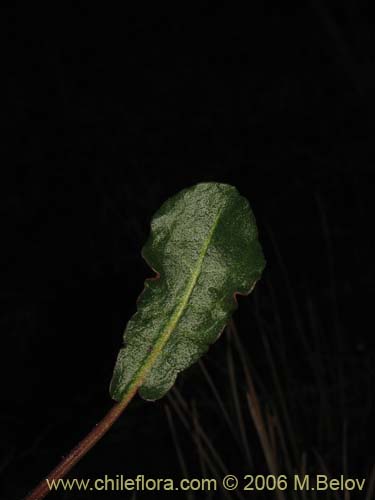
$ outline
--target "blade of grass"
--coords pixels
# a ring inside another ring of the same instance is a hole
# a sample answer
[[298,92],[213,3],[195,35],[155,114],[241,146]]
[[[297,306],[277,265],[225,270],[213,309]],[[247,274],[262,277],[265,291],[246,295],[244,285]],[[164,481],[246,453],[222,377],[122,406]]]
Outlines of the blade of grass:
[[241,437],[244,451],[247,462],[251,470],[255,469],[254,468],[254,463],[251,455],[250,448],[247,435],[242,411],[239,397],[233,360],[233,355],[231,346],[228,343],[227,356],[227,361],[228,369],[231,391],[235,408],[238,425],[240,432]]
[[[199,416],[196,406],[195,408],[195,416],[194,429],[197,433],[201,437],[205,435],[206,436],[204,439],[206,443],[208,444],[210,449],[211,449],[212,444],[209,442],[207,443],[207,439],[209,441],[208,436],[204,432],[199,422]],[[211,468],[211,470],[214,474],[217,481],[224,496],[229,499],[232,498],[230,493],[223,488],[222,487],[222,478],[217,471],[217,469],[212,467],[212,462],[207,461],[207,465]],[[234,491],[235,496],[236,496],[241,500],[245,500],[242,494],[238,491]],[[229,471],[223,463],[225,470],[224,474],[227,475]]]
[[[289,439],[290,447],[292,451],[292,461],[296,461],[296,457],[298,456],[298,449],[292,424],[287,407],[287,403],[283,393],[275,365],[272,354],[269,342],[267,337],[263,336],[262,338],[264,346],[265,346],[268,360],[271,368],[271,372],[274,383],[276,387],[276,392],[278,396],[278,400],[281,408],[281,415],[285,424]],[[287,444],[285,448],[288,448]]]
[[315,199],[321,221],[321,224],[326,244],[326,253],[328,261],[328,271],[332,309],[332,315],[333,327],[338,351],[337,362],[337,370],[340,393],[340,401],[341,415],[345,415],[346,401],[344,375],[342,363],[343,345],[340,329],[340,323],[338,303],[336,285],[333,247],[327,215],[321,196],[316,190],[315,192]]
[[[271,303],[272,315],[274,322],[273,326],[272,331],[278,339],[277,348],[278,355],[282,369],[282,371],[285,375],[285,380],[290,380],[293,378],[291,372],[289,359],[287,355],[286,349],[285,334],[277,300],[275,290],[270,280],[266,277],[265,281],[268,289],[269,295],[268,299]],[[286,391],[289,392],[290,385],[288,383],[286,386]]]
[[[198,427],[198,414],[195,401],[192,401],[192,413],[193,433],[195,437],[195,442],[197,449],[201,472],[203,478],[208,477],[208,474],[204,452],[203,444],[199,433],[197,429]],[[207,500],[209,500],[212,498],[213,492],[209,491],[207,496]]]
[[[247,382],[250,378],[254,379],[254,380],[260,389],[266,400],[271,400],[271,395],[264,384],[261,378],[258,374],[256,369],[249,358],[246,354],[247,354],[238,334],[236,326],[233,320],[230,320],[227,327],[230,333],[233,337],[235,341],[236,350],[240,358],[241,364],[242,369]],[[250,375],[250,369],[252,373],[252,378]]]
[[270,366],[272,379],[275,386],[277,395],[281,410],[281,414],[285,424],[288,435],[290,446],[291,444],[291,449],[293,461],[296,462],[298,455],[298,448],[295,439],[295,432],[293,432],[293,426],[287,409],[287,405],[283,391],[280,382],[280,375],[276,367],[268,338],[264,330],[260,316],[258,300],[254,299],[255,307],[255,316],[264,346],[269,366]]
[[280,420],[277,414],[276,413],[274,417],[275,419],[275,426],[277,431],[281,446],[281,449],[283,454],[285,466],[286,470],[290,477],[291,476],[292,476],[294,472],[295,472],[291,462],[290,457],[289,451],[287,446],[285,436],[281,425]]
[[[182,472],[185,478],[189,478],[189,475],[185,460],[184,459],[177,434],[174,424],[172,415],[169,406],[165,405],[164,407],[167,418],[168,423],[171,431],[172,437],[175,447],[178,458]],[[190,491],[185,491],[187,500],[194,500],[194,494]]]
[[275,433],[275,423],[274,418],[270,410],[269,406],[266,406],[265,410],[266,420],[266,432],[269,437],[269,440],[270,448],[275,461],[275,466],[278,471],[280,470],[279,465],[277,449]]
[[[272,475],[277,476],[278,474],[277,469],[270,444],[268,438],[265,428],[264,422],[256,401],[254,398],[254,394],[248,391],[247,396],[250,413],[252,417],[263,451],[267,464],[269,470]],[[275,490],[276,497],[280,500],[285,500],[283,492],[279,490]]]
[[[331,418],[329,418],[332,413],[330,406],[326,388],[327,384],[325,380],[324,372],[323,368],[319,369],[323,361],[316,359],[314,364],[317,368],[315,373],[316,377],[319,396],[319,405],[320,407],[318,423],[318,445],[321,446],[323,441],[323,436],[332,435],[333,431],[332,428],[333,422]],[[312,334],[313,341],[315,345],[314,347],[315,352],[322,352],[321,345],[322,340],[319,334],[321,328],[318,322],[318,315],[312,300],[310,296],[308,296],[306,306],[307,304],[307,313],[309,321],[309,328]]]
[[217,388],[207,370],[202,360],[201,359],[198,363],[209,386],[219,407],[221,411],[225,421],[229,428],[233,437],[241,449],[241,442],[239,438],[238,434],[235,429],[232,421],[227,411],[224,403]]
[[[217,468],[212,461],[206,451],[203,452],[208,466],[217,479],[217,483],[221,485],[222,477],[228,474],[228,470],[217,451],[204,431],[197,419],[196,424],[196,430],[205,444],[213,459],[219,468],[222,475],[219,474]],[[168,398],[176,412],[180,418],[186,429],[191,435],[194,442],[196,445],[196,439],[188,420],[186,416],[182,413],[181,407],[185,408],[189,411],[187,404],[179,393],[179,392],[175,386],[167,395]],[[233,492],[240,500],[244,500],[243,495],[237,490]],[[223,494],[228,498],[231,498],[226,490],[222,490]]]
[[[331,479],[331,476],[325,463],[322,457],[317,451],[317,450],[314,449],[312,450],[322,471],[327,477],[327,478]],[[332,493],[337,500],[340,500],[339,493],[338,495],[337,491],[333,490]]]
[[[316,380],[322,377],[323,368],[322,363],[319,358],[316,358],[313,354],[308,338],[307,331],[304,326],[299,308],[286,265],[276,242],[273,231],[268,223],[264,225],[270,238],[278,265],[282,274],[285,285],[286,291],[293,316],[293,320],[296,328],[297,338],[305,352],[308,363]],[[333,370],[335,377],[337,370]],[[256,294],[253,295],[256,301]],[[296,398],[292,398],[292,403]],[[294,459],[298,459],[298,455]],[[301,415],[299,419],[301,421]]]
[[[255,389],[251,379],[248,387],[247,398],[249,409],[257,432],[270,473],[277,477],[278,471],[273,451],[270,444],[268,434],[267,436],[266,428]],[[277,500],[286,500],[283,492],[277,489],[275,493]]]

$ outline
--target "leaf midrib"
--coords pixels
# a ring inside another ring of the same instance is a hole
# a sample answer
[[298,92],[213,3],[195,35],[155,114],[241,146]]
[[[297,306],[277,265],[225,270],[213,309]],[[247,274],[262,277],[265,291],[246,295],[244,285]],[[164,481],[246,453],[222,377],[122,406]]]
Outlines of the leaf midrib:
[[197,259],[196,268],[191,277],[188,283],[186,292],[183,296],[179,304],[176,308],[163,332],[155,343],[153,349],[146,357],[141,364],[141,366],[134,375],[132,380],[128,386],[127,392],[136,386],[139,388],[143,383],[147,375],[156,361],[161,352],[177,325],[185,310],[202,270],[203,262],[222,213],[224,206],[224,204],[219,210],[211,229],[208,234]]

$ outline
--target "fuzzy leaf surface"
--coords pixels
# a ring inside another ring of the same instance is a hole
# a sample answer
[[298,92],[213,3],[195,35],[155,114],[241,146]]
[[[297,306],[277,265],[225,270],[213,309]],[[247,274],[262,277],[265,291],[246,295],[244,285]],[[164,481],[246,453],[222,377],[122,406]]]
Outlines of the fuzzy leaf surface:
[[130,389],[139,386],[139,395],[148,400],[160,399],[173,385],[179,372],[196,362],[218,338],[237,306],[235,294],[249,294],[261,276],[266,262],[259,242],[255,219],[248,202],[233,186],[219,183],[200,183],[177,194],[166,201],[152,218],[150,236],[142,250],[142,256],[156,273],[156,277],[145,280],[145,287],[137,302],[137,311],[129,321],[124,333],[124,345],[119,352],[110,386],[111,397],[119,402]]

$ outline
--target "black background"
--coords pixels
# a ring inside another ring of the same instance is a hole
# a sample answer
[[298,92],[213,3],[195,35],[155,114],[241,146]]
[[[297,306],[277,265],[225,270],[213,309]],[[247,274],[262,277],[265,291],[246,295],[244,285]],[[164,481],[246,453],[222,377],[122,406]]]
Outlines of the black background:
[[[273,313],[267,305],[267,283],[271,283],[278,295],[281,311],[285,311],[286,348],[301,389],[308,385],[308,371],[301,360],[280,253],[303,317],[309,299],[317,303],[317,314],[330,347],[321,364],[327,367],[339,354],[348,384],[346,407],[335,416],[338,430],[347,421],[350,452],[348,470],[364,478],[374,461],[372,420],[373,414],[374,346],[372,312],[374,300],[372,199],[373,195],[374,33],[368,11],[357,2],[344,1],[338,9],[318,0],[281,7],[268,2],[252,4],[249,13],[234,5],[189,7],[162,11],[159,5],[119,8],[103,5],[44,11],[3,9],[6,41],[1,66],[6,88],[2,94],[2,149],[4,178],[1,184],[1,377],[0,474],[2,499],[21,498],[111,407],[108,386],[126,322],[135,310],[136,299],[151,272],[139,254],[148,234],[150,217],[167,197],[199,181],[220,181],[235,185],[249,200],[256,217],[268,268],[255,293],[269,321]],[[146,403],[137,398],[114,428],[78,466],[72,478],[121,473],[128,476],[183,477],[164,410],[166,402]],[[261,371],[266,363],[254,318],[254,297],[241,298],[235,318],[247,349]],[[210,392],[198,368],[193,368],[177,382],[185,396],[205,400]],[[225,342],[219,341],[205,357],[215,380]],[[342,473],[340,446],[332,445],[329,460],[335,473]],[[314,435],[306,427],[302,447],[308,450],[316,445]],[[187,443],[184,450],[186,463],[194,470],[196,458]],[[94,498],[88,493],[52,494],[51,498]],[[217,421],[210,421],[214,441],[221,428]],[[229,442],[223,452],[230,464],[233,451]],[[234,460],[232,473],[240,473]]]

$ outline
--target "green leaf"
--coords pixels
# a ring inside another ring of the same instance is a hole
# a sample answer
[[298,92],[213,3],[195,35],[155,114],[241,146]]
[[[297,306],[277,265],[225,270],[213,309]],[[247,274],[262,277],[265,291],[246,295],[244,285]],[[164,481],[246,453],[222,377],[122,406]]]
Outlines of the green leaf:
[[137,387],[143,399],[154,400],[161,398],[174,384],[177,374],[197,361],[218,338],[237,306],[235,294],[250,294],[266,265],[259,241],[255,219],[248,202],[233,186],[219,183],[200,183],[179,193],[166,201],[156,213],[151,222],[151,235],[142,250],[143,258],[157,274],[152,278],[146,280],[144,290],[138,300],[137,311],[128,322],[124,335],[124,347],[120,349],[110,386],[111,396],[118,402]]

